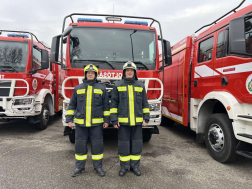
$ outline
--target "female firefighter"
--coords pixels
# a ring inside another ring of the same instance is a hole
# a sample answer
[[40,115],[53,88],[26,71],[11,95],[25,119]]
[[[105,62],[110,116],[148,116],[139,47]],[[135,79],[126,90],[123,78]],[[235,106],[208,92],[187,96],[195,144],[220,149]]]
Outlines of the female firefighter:
[[105,87],[97,82],[98,69],[95,65],[89,64],[84,69],[84,78],[83,83],[75,87],[70,102],[67,112],[66,117],[66,121],[69,127],[73,128],[73,118],[76,126],[75,129],[75,147],[76,169],[72,172],[71,176],[74,177],[81,173],[85,170],[85,165],[88,151],[87,146],[88,139],[90,139],[93,164],[95,170],[99,176],[105,176],[105,173],[102,168],[103,150],[103,127],[107,128],[109,124],[109,118],[110,114],[109,109],[109,102],[107,93]]
[[142,149],[142,125],[147,127],[149,120],[149,114],[150,112],[146,93],[145,88],[143,83],[138,81],[137,76],[137,69],[136,65],[132,62],[126,62],[123,67],[123,79],[115,84],[112,91],[111,103],[110,116],[113,126],[118,129],[118,149],[120,161],[121,168],[119,172],[119,176],[124,176],[129,169],[134,172],[135,175],[140,176],[141,172],[138,168],[140,164],[140,160]]

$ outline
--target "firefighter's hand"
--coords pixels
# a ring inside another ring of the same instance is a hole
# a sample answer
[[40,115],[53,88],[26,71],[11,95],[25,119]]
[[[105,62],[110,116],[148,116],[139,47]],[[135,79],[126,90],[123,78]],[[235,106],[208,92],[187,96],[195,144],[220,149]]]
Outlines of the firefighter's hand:
[[103,126],[103,128],[106,128],[110,125],[108,123],[104,123]]
[[115,128],[119,129],[120,125],[120,123],[118,121],[118,125],[114,125],[114,129]]
[[143,120],[143,125],[144,127],[148,125],[149,124],[144,121],[146,120]]
[[73,129],[73,123],[72,122],[68,122],[68,126],[72,129]]

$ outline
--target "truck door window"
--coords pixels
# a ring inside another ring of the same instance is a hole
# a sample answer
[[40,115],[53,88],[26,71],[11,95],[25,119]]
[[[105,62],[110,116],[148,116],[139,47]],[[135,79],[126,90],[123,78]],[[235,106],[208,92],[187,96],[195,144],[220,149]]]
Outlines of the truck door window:
[[228,30],[224,30],[220,32],[219,32],[217,44],[216,54],[216,58],[221,58],[226,56],[226,35],[225,35],[227,31]]
[[41,52],[35,47],[33,47],[33,59],[32,70],[40,69],[41,67]]
[[154,56],[155,52],[154,54],[155,49],[154,42],[153,40],[149,45],[149,60],[153,60]]
[[252,54],[252,18],[247,19],[249,20],[245,20],[245,33],[246,49],[247,53]]
[[198,63],[199,63],[211,60],[212,58],[213,45],[214,37],[211,37],[199,43],[199,48],[198,59]]

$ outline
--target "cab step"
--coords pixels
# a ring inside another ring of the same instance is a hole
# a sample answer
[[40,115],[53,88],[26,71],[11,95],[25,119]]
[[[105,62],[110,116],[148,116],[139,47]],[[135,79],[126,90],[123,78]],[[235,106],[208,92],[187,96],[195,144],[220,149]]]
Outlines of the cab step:
[[252,145],[248,143],[241,141],[240,140],[236,148],[236,153],[239,155],[243,156],[247,158],[252,159]]

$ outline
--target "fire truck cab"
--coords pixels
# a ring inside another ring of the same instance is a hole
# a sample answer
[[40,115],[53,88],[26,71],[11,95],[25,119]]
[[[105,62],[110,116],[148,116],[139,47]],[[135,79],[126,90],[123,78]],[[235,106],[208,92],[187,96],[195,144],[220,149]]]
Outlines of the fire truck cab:
[[251,49],[252,19],[251,13],[252,9],[251,5],[234,13],[215,24],[197,36],[189,36],[172,46],[172,64],[164,66],[164,92],[162,108],[162,113],[163,117],[162,122],[163,125],[172,125],[174,121],[190,127],[197,134],[197,142],[205,142],[209,153],[214,159],[222,163],[234,161],[238,153],[239,154],[252,159],[252,151],[251,147],[252,141],[252,53]]
[[[161,102],[163,91],[163,86],[162,82],[159,78],[163,71],[159,69],[159,55],[158,40],[160,40],[163,47],[168,50],[162,53],[167,56],[166,61],[171,61],[170,47],[170,43],[162,38],[162,32],[160,24],[157,20],[151,18],[116,15],[84,14],[75,13],[65,17],[63,23],[62,34],[53,38],[52,43],[52,53],[51,60],[58,63],[59,45],[61,40],[61,56],[63,53],[63,44],[66,44],[66,64],[62,64],[62,69],[65,70],[65,79],[62,86],[62,92],[64,97],[63,108],[63,117],[62,121],[65,128],[65,134],[68,134],[71,142],[74,142],[74,130],[72,131],[65,122],[66,111],[74,88],[79,84],[83,82],[83,70],[85,66],[92,63],[97,66],[99,70],[98,81],[106,86],[110,98],[110,93],[116,81],[122,79],[122,72],[123,64],[130,60],[136,63],[138,79],[144,83],[147,93],[150,110],[150,121],[148,127],[143,128],[143,135],[144,141],[149,141],[153,133],[159,133],[157,126],[161,121]],[[156,28],[151,25],[155,22],[158,24],[160,36],[158,37]],[[65,29],[65,23],[67,18],[72,20],[69,27]],[[78,16],[77,22],[73,20],[73,16]],[[145,22],[146,19],[151,20],[151,23]],[[80,17],[84,16],[88,18]]]
[[[0,36],[0,121],[6,121],[14,119],[28,119],[36,129],[41,130],[45,129],[48,124],[50,116],[62,109],[62,102],[60,88],[61,85],[60,78],[59,66],[54,64],[50,64],[49,57],[50,53],[50,49],[40,42],[35,35],[29,32],[18,31],[1,30],[2,36]],[[4,32],[9,34],[4,36]]]

